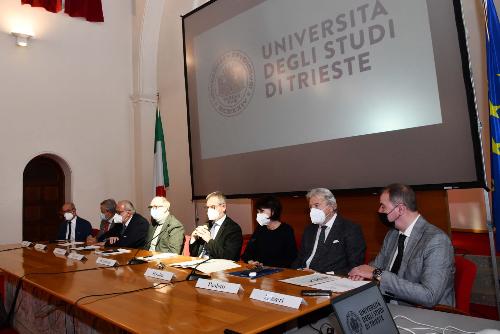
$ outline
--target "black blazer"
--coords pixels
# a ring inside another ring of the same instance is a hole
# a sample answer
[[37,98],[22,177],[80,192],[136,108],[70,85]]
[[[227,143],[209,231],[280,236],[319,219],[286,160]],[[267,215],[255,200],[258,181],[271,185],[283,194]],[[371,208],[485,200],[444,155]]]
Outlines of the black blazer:
[[[366,244],[361,229],[358,225],[352,223],[339,215],[338,214],[335,220],[326,240],[327,247],[324,247],[321,254],[317,254],[320,260],[312,260],[309,268],[319,272],[324,272],[333,271],[337,274],[342,275],[346,275],[351,269],[364,263]],[[305,268],[307,260],[312,253],[319,225],[315,224],[310,224],[305,229],[302,237],[302,241],[298,256],[292,265],[292,268]]]
[[[75,241],[81,242],[85,242],[87,237],[92,234],[92,227],[90,223],[86,220],[77,216],[76,220],[75,235]],[[58,235],[57,239],[62,240],[66,239],[67,230],[67,226],[68,222],[64,220],[59,226]]]
[[119,237],[118,241],[111,245],[107,240],[104,246],[111,247],[119,247],[138,248],[142,248],[145,244],[148,231],[149,224],[147,220],[138,213],[134,213],[123,235],[121,235],[122,229],[124,228],[124,224],[114,224],[113,228],[111,229],[102,236],[103,239],[106,239],[110,237]]
[[[208,251],[208,255],[212,258],[227,259],[235,261],[239,260],[243,240],[241,227],[230,218],[226,216],[215,238],[206,243],[203,239],[199,238],[189,247],[191,256],[200,256],[200,255],[204,248]],[[210,230],[214,222],[209,220],[208,225],[209,230]]]

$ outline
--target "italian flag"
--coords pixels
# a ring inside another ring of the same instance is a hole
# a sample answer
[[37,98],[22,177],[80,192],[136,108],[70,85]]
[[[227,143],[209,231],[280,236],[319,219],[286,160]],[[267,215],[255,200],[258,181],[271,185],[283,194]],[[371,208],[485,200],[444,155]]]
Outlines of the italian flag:
[[157,107],[156,115],[155,132],[154,157],[154,182],[155,192],[156,196],[166,196],[166,190],[169,186],[169,180],[167,164],[165,150],[165,144],[161,118],[159,108]]

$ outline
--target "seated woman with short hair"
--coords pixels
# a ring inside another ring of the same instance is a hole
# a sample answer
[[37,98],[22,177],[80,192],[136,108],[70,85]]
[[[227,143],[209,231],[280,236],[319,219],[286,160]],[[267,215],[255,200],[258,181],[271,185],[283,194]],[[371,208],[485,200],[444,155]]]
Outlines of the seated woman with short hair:
[[277,198],[272,196],[267,196],[256,201],[257,217],[256,219],[259,225],[253,233],[241,258],[249,264],[288,268],[297,256],[297,251],[293,228],[289,225],[280,221],[280,217],[282,209],[281,204]]

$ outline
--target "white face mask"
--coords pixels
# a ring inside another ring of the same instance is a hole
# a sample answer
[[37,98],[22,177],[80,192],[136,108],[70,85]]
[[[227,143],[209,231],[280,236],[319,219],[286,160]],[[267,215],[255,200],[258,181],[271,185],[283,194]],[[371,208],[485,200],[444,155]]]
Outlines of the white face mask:
[[321,224],[325,222],[326,217],[325,213],[321,210],[316,208],[311,208],[310,210],[310,214],[311,222],[314,224]]
[[100,215],[100,220],[106,220],[105,214],[101,212]]
[[115,223],[123,223],[123,217],[120,215],[119,214],[115,214],[114,219],[113,219]]
[[152,218],[157,221],[161,221],[163,219],[168,215],[168,211],[164,210],[164,208],[151,208],[150,213]]
[[219,218],[219,213],[216,209],[212,208],[209,208],[207,211],[207,215],[209,220],[217,220],[215,219]]
[[256,220],[261,226],[264,226],[269,224],[270,222],[270,218],[264,213],[257,213]]
[[74,217],[72,213],[68,212],[66,212],[65,214],[64,212],[64,217],[66,221],[71,221]]

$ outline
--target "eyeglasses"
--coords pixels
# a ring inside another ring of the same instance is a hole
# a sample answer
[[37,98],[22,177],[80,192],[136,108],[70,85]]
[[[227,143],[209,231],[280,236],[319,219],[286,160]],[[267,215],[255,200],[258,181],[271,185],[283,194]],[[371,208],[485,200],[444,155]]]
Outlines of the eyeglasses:
[[214,209],[219,206],[223,205],[225,203],[222,203],[218,204],[209,206],[205,206],[206,209]]
[[159,205],[161,206],[151,205],[147,207],[151,209],[151,208],[155,208],[154,209],[165,207],[166,206],[163,206]]

